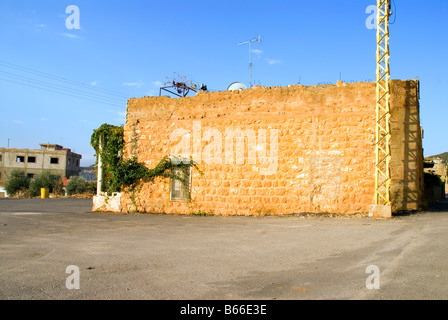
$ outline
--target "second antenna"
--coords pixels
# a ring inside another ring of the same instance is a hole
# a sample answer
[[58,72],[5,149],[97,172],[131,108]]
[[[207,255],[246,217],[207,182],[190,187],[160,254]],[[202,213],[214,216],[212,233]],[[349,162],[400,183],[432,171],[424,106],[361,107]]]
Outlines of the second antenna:
[[252,56],[251,44],[252,42],[256,42],[261,43],[261,37],[259,34],[258,38],[254,39],[242,43],[236,44],[239,46],[249,43],[249,61],[250,79],[250,87],[252,87],[252,60],[251,56]]

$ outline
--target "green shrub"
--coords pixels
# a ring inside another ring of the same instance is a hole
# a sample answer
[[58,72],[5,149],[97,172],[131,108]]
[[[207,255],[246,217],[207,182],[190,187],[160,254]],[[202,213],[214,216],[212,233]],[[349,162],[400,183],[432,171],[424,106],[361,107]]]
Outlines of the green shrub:
[[41,193],[41,188],[48,188],[50,192],[50,193],[54,193],[55,189],[57,190],[60,183],[61,177],[58,175],[54,175],[52,174],[48,171],[43,171],[43,172],[33,178],[30,183],[29,188],[30,194],[32,197],[36,197],[40,195]]
[[72,196],[72,195],[85,193],[87,190],[87,186],[86,182],[83,177],[77,176],[72,176],[67,183],[66,188],[66,192],[67,196]]
[[21,170],[13,170],[9,178],[6,183],[5,188],[5,190],[9,196],[14,196],[17,192],[21,191],[25,192],[29,187],[30,183],[30,179],[26,176],[25,172]]
[[97,192],[97,182],[86,182],[86,192],[90,194],[96,194]]

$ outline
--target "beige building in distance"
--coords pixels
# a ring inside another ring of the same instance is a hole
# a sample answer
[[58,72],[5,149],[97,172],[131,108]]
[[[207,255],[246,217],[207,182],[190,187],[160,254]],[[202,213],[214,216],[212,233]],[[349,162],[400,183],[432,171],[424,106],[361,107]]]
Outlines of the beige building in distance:
[[13,170],[23,170],[28,177],[32,178],[43,171],[48,170],[53,174],[61,176],[63,178],[80,174],[80,162],[82,156],[71,151],[71,150],[56,144],[46,144],[42,143],[39,149],[27,149],[5,148],[0,148],[0,197],[7,196],[4,187],[10,175]]
[[447,181],[447,168],[442,159],[434,159],[429,162],[433,165],[431,167],[427,168],[425,168],[425,172],[432,173],[437,175],[440,176],[441,180],[446,183]]
[[[425,164],[425,167],[424,172],[434,174],[440,177],[442,183],[439,191],[438,189],[432,192],[437,195],[434,200],[440,200],[448,197],[447,192],[448,194],[448,188],[446,188],[448,181],[447,167],[444,163],[442,159],[438,158],[436,159],[432,159]],[[436,188],[438,187],[433,187]]]

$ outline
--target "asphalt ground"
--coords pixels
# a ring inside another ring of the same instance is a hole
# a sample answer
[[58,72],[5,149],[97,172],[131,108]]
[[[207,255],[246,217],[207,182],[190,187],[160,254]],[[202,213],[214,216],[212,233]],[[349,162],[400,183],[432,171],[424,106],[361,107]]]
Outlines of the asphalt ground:
[[[384,300],[405,299],[446,300],[448,296],[448,201],[440,202],[427,211],[398,216],[391,219],[377,219],[364,217],[287,216],[244,217],[156,215],[149,214],[129,215],[108,214],[91,212],[92,201],[83,199],[0,199],[0,300],[116,300],[316,300],[325,299]],[[79,290],[72,287],[77,283],[74,277],[79,280]]]

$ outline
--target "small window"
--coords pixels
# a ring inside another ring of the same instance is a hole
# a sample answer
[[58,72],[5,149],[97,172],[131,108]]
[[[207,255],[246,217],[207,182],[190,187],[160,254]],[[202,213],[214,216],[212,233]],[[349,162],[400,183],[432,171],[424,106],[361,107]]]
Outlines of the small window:
[[30,179],[34,178],[34,174],[30,173],[28,173],[27,176],[28,179]]
[[2,162],[2,155],[0,155],[0,162]]
[[28,163],[36,163],[36,157],[30,157],[32,156],[28,157]]
[[16,158],[16,162],[19,163],[24,163],[25,161],[25,157],[23,156],[17,156]]
[[80,165],[80,160],[77,160],[76,162],[76,166],[79,167]]
[[71,159],[69,158],[67,162],[67,165],[70,166],[71,164]]
[[191,167],[184,167],[182,168],[174,168],[172,171],[171,185],[170,196],[171,201],[182,201],[186,202],[190,201],[191,197]]
[[53,164],[58,164],[59,162],[59,158],[53,158],[53,156],[50,160],[50,163]]

